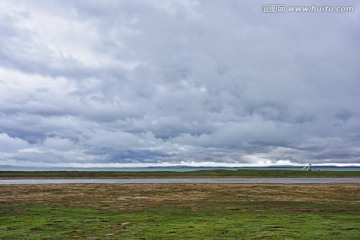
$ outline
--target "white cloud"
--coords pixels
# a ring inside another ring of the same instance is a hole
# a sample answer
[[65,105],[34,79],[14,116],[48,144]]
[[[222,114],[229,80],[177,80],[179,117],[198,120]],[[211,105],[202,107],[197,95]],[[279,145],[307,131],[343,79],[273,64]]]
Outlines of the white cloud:
[[[3,154],[13,164],[110,164],[132,163],[177,164],[183,161],[196,164],[278,164],[314,162],[323,163],[359,163],[358,155],[360,112],[356,105],[359,101],[358,90],[360,86],[358,67],[360,53],[358,12],[337,14],[261,14],[261,3],[245,3],[237,1],[151,1],[136,0],[119,2],[81,1],[64,2],[60,1],[0,1],[0,131],[4,145]],[[358,6],[355,0],[345,3]]]
[[3,152],[11,152],[21,150],[21,149],[30,146],[28,145],[30,144],[22,139],[14,137],[11,137],[5,133],[1,133],[0,136],[0,150]]

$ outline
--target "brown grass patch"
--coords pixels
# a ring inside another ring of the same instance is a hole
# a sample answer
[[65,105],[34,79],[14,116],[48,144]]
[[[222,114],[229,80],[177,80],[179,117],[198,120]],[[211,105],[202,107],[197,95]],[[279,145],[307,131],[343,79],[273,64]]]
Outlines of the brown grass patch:
[[17,205],[32,206],[41,205],[59,207],[88,207],[92,208],[133,209],[152,207],[159,207],[167,205],[188,206],[195,209],[199,204],[226,203],[235,203],[270,202],[280,204],[283,202],[288,202],[299,203],[303,202],[332,203],[355,203],[360,201],[360,184],[303,184],[291,185],[269,184],[57,184],[50,184],[48,185],[0,185],[0,205],[5,206]]

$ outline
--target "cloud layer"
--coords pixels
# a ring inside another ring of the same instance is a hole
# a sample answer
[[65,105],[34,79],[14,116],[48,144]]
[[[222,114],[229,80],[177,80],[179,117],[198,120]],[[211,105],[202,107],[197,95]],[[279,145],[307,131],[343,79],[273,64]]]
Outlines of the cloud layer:
[[[35,166],[119,166],[123,164],[140,166],[189,164],[196,165],[256,165],[317,163],[328,164],[360,164],[360,74],[358,65],[360,61],[360,5],[355,1],[344,1],[340,4],[356,7],[352,13],[289,13],[267,14],[261,12],[262,2],[173,0],[169,1],[130,0],[118,1],[80,1],[0,1],[0,165]],[[315,3],[300,1],[293,5],[310,5]],[[337,6],[339,2],[327,1],[323,4]]]

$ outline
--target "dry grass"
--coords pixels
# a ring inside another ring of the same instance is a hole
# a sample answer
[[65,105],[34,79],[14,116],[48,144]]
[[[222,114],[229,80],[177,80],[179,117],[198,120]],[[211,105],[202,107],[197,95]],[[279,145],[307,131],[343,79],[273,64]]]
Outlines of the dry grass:
[[192,206],[203,204],[234,202],[242,202],[246,203],[257,202],[293,202],[297,203],[301,202],[336,203],[355,203],[360,201],[360,184],[307,184],[299,185],[261,184],[60,184],[58,185],[0,185],[0,205],[5,206],[17,205],[30,206],[90,207],[90,208],[115,209],[125,209],[130,210],[142,208],[160,207],[165,205],[188,206]]

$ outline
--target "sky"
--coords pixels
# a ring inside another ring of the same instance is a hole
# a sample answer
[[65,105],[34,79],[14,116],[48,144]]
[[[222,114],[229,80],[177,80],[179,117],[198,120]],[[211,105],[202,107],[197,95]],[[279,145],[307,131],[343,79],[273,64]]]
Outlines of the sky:
[[193,166],[248,166],[321,164],[326,165],[360,165],[360,1],[290,1],[294,6],[353,6],[353,12],[264,12],[267,4],[284,4],[288,7],[290,2],[277,1],[203,0],[121,0],[117,1],[65,0],[0,0],[0,165],[47,167],[99,167],[188,165]]

